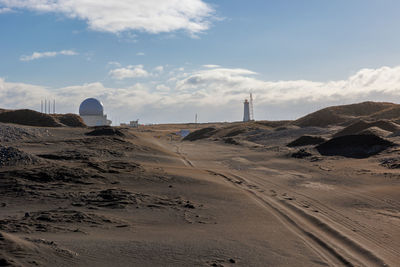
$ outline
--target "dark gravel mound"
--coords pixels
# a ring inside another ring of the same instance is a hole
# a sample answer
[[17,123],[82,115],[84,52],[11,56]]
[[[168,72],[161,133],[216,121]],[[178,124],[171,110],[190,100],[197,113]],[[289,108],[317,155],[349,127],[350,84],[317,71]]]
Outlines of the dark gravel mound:
[[195,131],[186,136],[183,140],[186,141],[194,141],[211,137],[215,132],[216,134],[216,128],[212,127],[207,127],[209,128],[205,128],[198,130]]
[[0,122],[7,123],[12,123],[16,124],[33,126],[46,127],[59,127],[64,126],[59,122],[52,116],[48,114],[45,114],[31,110],[25,109],[21,110],[15,110],[5,111],[0,113]]
[[0,146],[0,167],[8,166],[27,165],[35,164],[40,162],[40,159],[32,155],[30,155],[17,149],[13,147],[8,147]]
[[86,135],[91,136],[118,136],[122,137],[126,135],[119,130],[111,127],[95,127],[95,129],[87,133],[86,134]]
[[395,144],[387,140],[381,138],[375,135],[348,135],[334,138],[328,141],[317,146],[316,148],[321,155],[328,156],[342,156],[352,158],[367,158],[371,156],[375,155],[391,147],[395,146]]
[[7,123],[11,123],[15,124],[32,126],[45,127],[61,127],[65,126],[72,127],[86,127],[86,126],[81,117],[75,114],[46,114],[38,112],[33,110],[25,109],[19,110],[0,110],[0,122]]
[[304,135],[291,142],[286,146],[291,147],[304,146],[311,145],[317,145],[327,141],[327,140],[321,137],[315,136],[310,136]]
[[53,117],[61,123],[66,126],[71,127],[86,127],[86,125],[80,116],[79,116],[75,114],[53,114],[55,115],[50,115]]

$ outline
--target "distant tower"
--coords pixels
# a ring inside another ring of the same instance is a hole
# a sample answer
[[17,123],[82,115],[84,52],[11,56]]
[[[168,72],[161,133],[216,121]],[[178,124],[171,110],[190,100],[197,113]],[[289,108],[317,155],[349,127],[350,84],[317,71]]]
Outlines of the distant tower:
[[253,102],[253,97],[251,92],[250,95],[250,104],[249,102],[250,106],[250,120],[253,121],[254,121],[254,117]]
[[244,113],[243,122],[246,122],[250,121],[250,112],[249,101],[246,99],[244,102]]

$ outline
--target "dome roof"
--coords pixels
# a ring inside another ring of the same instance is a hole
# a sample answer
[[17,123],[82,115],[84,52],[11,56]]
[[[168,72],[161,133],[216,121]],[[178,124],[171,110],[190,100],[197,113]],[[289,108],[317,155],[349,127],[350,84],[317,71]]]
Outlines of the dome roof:
[[102,103],[96,99],[94,98],[86,98],[81,104],[79,108],[79,114],[82,116],[103,116],[104,109]]

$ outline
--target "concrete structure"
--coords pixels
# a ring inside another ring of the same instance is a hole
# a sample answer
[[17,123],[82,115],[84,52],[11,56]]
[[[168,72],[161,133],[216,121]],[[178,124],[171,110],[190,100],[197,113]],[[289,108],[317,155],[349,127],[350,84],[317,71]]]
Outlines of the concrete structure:
[[87,126],[107,126],[111,125],[111,121],[107,119],[107,115],[104,114],[104,110],[103,106],[101,102],[94,98],[86,98],[81,104],[79,108],[79,115],[80,115]]
[[246,99],[244,102],[244,113],[243,122],[246,122],[250,121],[250,112],[249,101]]

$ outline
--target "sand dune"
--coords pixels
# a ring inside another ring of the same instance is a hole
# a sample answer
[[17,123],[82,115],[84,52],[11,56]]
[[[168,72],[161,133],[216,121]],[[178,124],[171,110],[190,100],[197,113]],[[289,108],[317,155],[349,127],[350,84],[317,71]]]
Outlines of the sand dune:
[[[357,123],[345,129],[342,121],[337,125],[323,126],[301,126],[286,122],[269,122],[153,125],[135,129],[119,127],[82,128],[64,127],[40,127],[0,124],[0,197],[0,265],[23,266],[39,265],[50,266],[319,266],[396,266],[400,260],[400,182],[398,147],[400,136],[389,136],[383,139],[375,135],[369,135],[364,131],[396,131],[397,125],[392,121],[374,121],[372,114],[366,121],[365,105],[375,114],[393,105],[384,103],[364,104],[337,108],[338,114]],[[178,133],[183,128],[192,132],[184,142]],[[358,134],[333,137],[337,133],[354,132]],[[358,116],[364,116],[365,123],[360,123]],[[294,140],[295,147],[286,146]],[[336,121],[334,117],[325,121]]]
[[2,110],[0,113],[0,122],[7,123],[12,123],[16,124],[33,126],[46,127],[60,127],[64,126],[75,127],[84,127],[86,126],[83,121],[78,115],[72,114],[46,114],[26,109],[21,110]]

